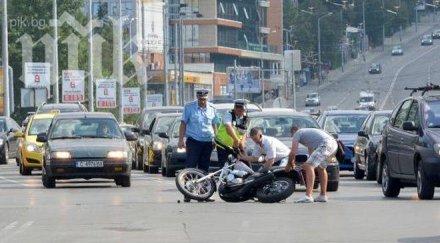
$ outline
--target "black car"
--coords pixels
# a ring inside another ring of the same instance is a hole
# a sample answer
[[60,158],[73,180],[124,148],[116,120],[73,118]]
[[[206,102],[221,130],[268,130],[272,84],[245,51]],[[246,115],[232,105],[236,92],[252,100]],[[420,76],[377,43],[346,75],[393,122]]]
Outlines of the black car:
[[391,114],[391,110],[383,110],[381,111],[375,111],[370,113],[365,120],[361,127],[357,137],[354,146],[355,157],[354,170],[354,177],[357,179],[363,179],[366,173],[367,180],[372,180],[376,179],[378,154],[377,153],[377,147],[382,137],[382,132],[385,126],[388,121]]
[[376,63],[372,63],[369,67],[368,72],[371,74],[378,74],[382,73],[382,68],[381,64]]
[[383,194],[387,197],[396,197],[399,195],[401,188],[408,186],[417,186],[417,194],[420,199],[433,199],[435,186],[440,186],[440,95],[424,95],[427,90],[440,90],[440,86],[436,85],[427,85],[429,86],[413,89],[412,93],[418,90],[423,90],[422,96],[410,96],[399,103],[393,111],[389,121],[383,131],[382,146],[380,150],[380,165],[382,169],[382,188]]
[[10,158],[14,158],[16,157],[17,147],[17,137],[15,136],[15,132],[19,130],[20,128],[19,124],[14,120],[10,117],[0,116],[0,164],[7,164],[9,159]]
[[47,188],[52,188],[56,186],[56,179],[67,179],[82,178],[86,179],[97,178],[103,178],[114,179],[115,183],[124,187],[129,187],[131,184],[131,155],[127,141],[133,141],[138,138],[131,132],[122,132],[114,116],[110,113],[101,113],[97,112],[87,113],[77,112],[79,113],[63,113],[56,116],[53,121],[47,133],[41,133],[37,135],[37,141],[44,143],[45,152],[43,160],[42,177],[43,185]]
[[71,112],[87,112],[87,108],[82,104],[78,102],[76,103],[44,103],[40,105],[37,109],[36,113],[38,114],[45,113],[50,113],[54,111],[56,111],[60,113]]
[[[136,167],[136,160],[135,151],[136,141],[128,141],[128,146],[129,144],[130,151],[132,155],[131,157],[132,159],[132,169]],[[135,126],[131,124],[124,123],[120,123],[119,125],[122,130],[122,131],[125,135],[125,132],[133,132],[134,129],[135,131]]]
[[153,116],[153,121],[152,121],[148,130],[142,130],[141,133],[144,137],[143,152],[145,150],[143,160],[144,161],[143,168],[143,172],[154,173],[158,173],[161,166],[162,158],[162,152],[165,147],[165,142],[160,135],[167,132],[170,127],[174,121],[182,116],[181,113],[158,113]]
[[154,107],[144,108],[141,113],[135,124],[135,128],[134,130],[138,135],[138,140],[135,145],[135,160],[137,161],[136,165],[136,169],[140,170],[144,169],[144,149],[143,151],[144,145],[144,140],[145,134],[141,133],[141,131],[149,129],[152,121],[153,121],[155,114],[162,113],[177,113],[183,111],[183,107],[179,106],[165,106],[161,107]]
[[[250,122],[248,128],[249,132],[253,127],[258,127],[262,129],[264,134],[270,136],[275,137],[285,144],[286,146],[290,148],[292,144],[292,138],[291,129],[293,125],[302,127],[313,128],[319,128],[319,126],[315,119],[308,114],[285,109],[269,108],[270,109],[265,109],[261,112],[255,112],[249,113]],[[339,169],[338,162],[334,160],[334,163],[329,163],[327,167],[328,177],[327,191],[337,191],[339,183]],[[249,154],[256,144],[252,140],[248,138],[245,146],[248,154]],[[308,149],[300,144],[298,154],[308,154]]]
[[328,132],[332,134],[337,134],[339,139],[345,146],[345,159],[339,163],[340,170],[347,170],[352,171],[354,167],[354,144],[359,131],[365,119],[368,115],[370,111],[354,110],[334,110],[332,111],[325,111],[317,120],[321,128]]
[[162,141],[164,145],[163,147],[161,159],[161,171],[162,175],[168,177],[174,177],[177,170],[184,169],[186,165],[186,148],[178,148],[179,131],[181,120],[180,118],[176,118],[170,126],[170,127],[166,133],[159,134],[160,137],[162,137]]

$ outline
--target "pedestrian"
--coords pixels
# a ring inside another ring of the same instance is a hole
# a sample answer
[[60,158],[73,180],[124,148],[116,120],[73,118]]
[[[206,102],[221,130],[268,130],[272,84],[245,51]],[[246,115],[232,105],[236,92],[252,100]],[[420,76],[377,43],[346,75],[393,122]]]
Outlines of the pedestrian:
[[[208,90],[204,89],[196,91],[197,100],[189,103],[184,106],[179,132],[178,147],[181,149],[186,146],[186,168],[198,168],[208,173],[210,162],[210,158],[213,148],[213,140],[219,120],[216,110],[212,104],[207,101],[208,97]],[[185,198],[184,201],[189,202],[190,198]],[[212,199],[208,199],[205,201],[213,201]],[[184,142],[184,138],[186,135],[186,142]]]
[[246,134],[248,123],[247,110],[246,106],[248,101],[244,99],[234,100],[234,106],[232,110],[226,112],[223,117],[222,122],[219,127],[216,135],[214,140],[216,145],[219,164],[220,167],[226,162],[229,155],[234,154],[239,150],[243,151],[246,138]]
[[[322,202],[327,202],[328,198],[326,194],[327,188],[328,177],[326,169],[328,162],[335,158],[334,156],[337,150],[337,142],[331,135],[321,129],[313,128],[299,128],[295,126],[291,128],[293,135],[292,144],[286,169],[287,172],[295,168],[295,157],[298,151],[298,145],[301,144],[307,147],[310,155],[307,161],[301,165],[306,174],[306,195],[294,202],[301,203]],[[320,195],[314,199],[312,196],[315,177],[315,168],[318,172],[320,184]]]
[[250,130],[250,134],[249,134],[255,145],[251,155],[240,154],[239,159],[252,163],[253,162],[264,162],[264,164],[260,171],[265,171],[271,168],[275,164],[282,166],[286,165],[288,160],[288,156],[290,152],[289,148],[283,143],[279,140],[274,137],[263,135],[262,128],[255,127]]

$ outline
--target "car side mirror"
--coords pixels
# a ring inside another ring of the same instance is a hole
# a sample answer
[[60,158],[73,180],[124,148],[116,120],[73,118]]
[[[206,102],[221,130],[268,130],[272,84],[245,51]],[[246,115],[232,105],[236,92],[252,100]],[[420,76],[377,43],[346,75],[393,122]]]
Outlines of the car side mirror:
[[36,141],[38,142],[45,143],[47,140],[47,135],[44,131],[43,133],[39,133],[37,136]]
[[141,135],[149,135],[150,133],[151,132],[147,129],[143,129],[142,131],[141,129]]
[[23,137],[24,135],[22,130],[18,130],[15,132],[15,136],[18,137]]
[[132,127],[131,130],[132,132],[136,133],[140,133],[140,129],[136,127]]
[[402,126],[403,130],[408,131],[413,131],[417,130],[417,127],[416,127],[414,122],[412,121],[406,121],[404,122],[403,122]]
[[130,131],[126,131],[125,130],[124,135],[127,141],[137,141],[138,137],[137,135]]
[[365,133],[365,131],[361,130],[362,131],[358,131],[358,136],[368,138],[369,137],[368,134]]
[[168,138],[170,137],[166,134],[168,133],[163,132],[159,132],[161,133],[158,133],[158,136],[162,138]]

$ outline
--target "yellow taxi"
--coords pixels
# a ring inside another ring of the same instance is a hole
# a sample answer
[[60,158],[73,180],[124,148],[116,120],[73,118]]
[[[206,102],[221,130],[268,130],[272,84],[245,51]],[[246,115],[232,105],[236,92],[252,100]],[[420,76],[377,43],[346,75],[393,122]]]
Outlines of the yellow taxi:
[[21,175],[31,175],[32,170],[41,170],[44,152],[43,143],[37,142],[36,139],[38,134],[43,132],[47,132],[51,123],[53,119],[57,114],[57,112],[51,112],[53,113],[35,114],[30,117],[29,121],[24,131],[17,131],[16,134],[17,137],[21,138],[18,148],[19,166],[19,171]]

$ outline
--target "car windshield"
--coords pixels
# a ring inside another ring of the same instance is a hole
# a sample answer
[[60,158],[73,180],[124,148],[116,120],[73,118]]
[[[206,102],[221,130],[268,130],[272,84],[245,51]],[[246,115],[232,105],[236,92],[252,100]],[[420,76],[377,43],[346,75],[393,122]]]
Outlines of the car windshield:
[[345,115],[340,115],[328,116],[325,120],[324,126],[324,130],[330,133],[357,133],[359,130],[367,115],[368,114],[343,114]]
[[171,116],[169,117],[159,117],[157,121],[155,123],[157,124],[153,132],[154,133],[156,134],[163,133],[167,132],[172,123],[176,118],[176,117]]
[[6,132],[6,120],[4,119],[0,119],[0,132]]
[[372,128],[371,133],[373,135],[378,135],[382,134],[384,128],[389,119],[390,118],[386,115],[376,115],[374,119]]
[[369,96],[365,96],[367,97],[362,97],[360,98],[360,102],[372,102],[373,101],[373,97]]
[[33,119],[29,130],[28,135],[36,135],[40,133],[47,132],[52,120],[52,118],[45,118],[43,119]]
[[425,103],[423,110],[424,108],[424,123],[427,127],[432,128],[440,128],[440,101],[431,101],[433,102]]
[[112,119],[104,118],[72,118],[68,119],[60,119],[55,123],[50,136],[51,139],[84,138],[82,137],[99,138],[122,138],[122,134],[120,129],[116,121]]
[[309,94],[308,93],[307,98],[317,98],[318,96],[318,94]]
[[291,127],[296,126],[302,128],[318,128],[317,124],[313,118],[309,117],[273,116],[267,117],[255,117],[250,119],[249,128],[258,127],[262,129],[264,134],[269,136],[280,137],[291,137]]
[[400,46],[396,46],[392,49],[396,50],[400,50],[402,48]]

